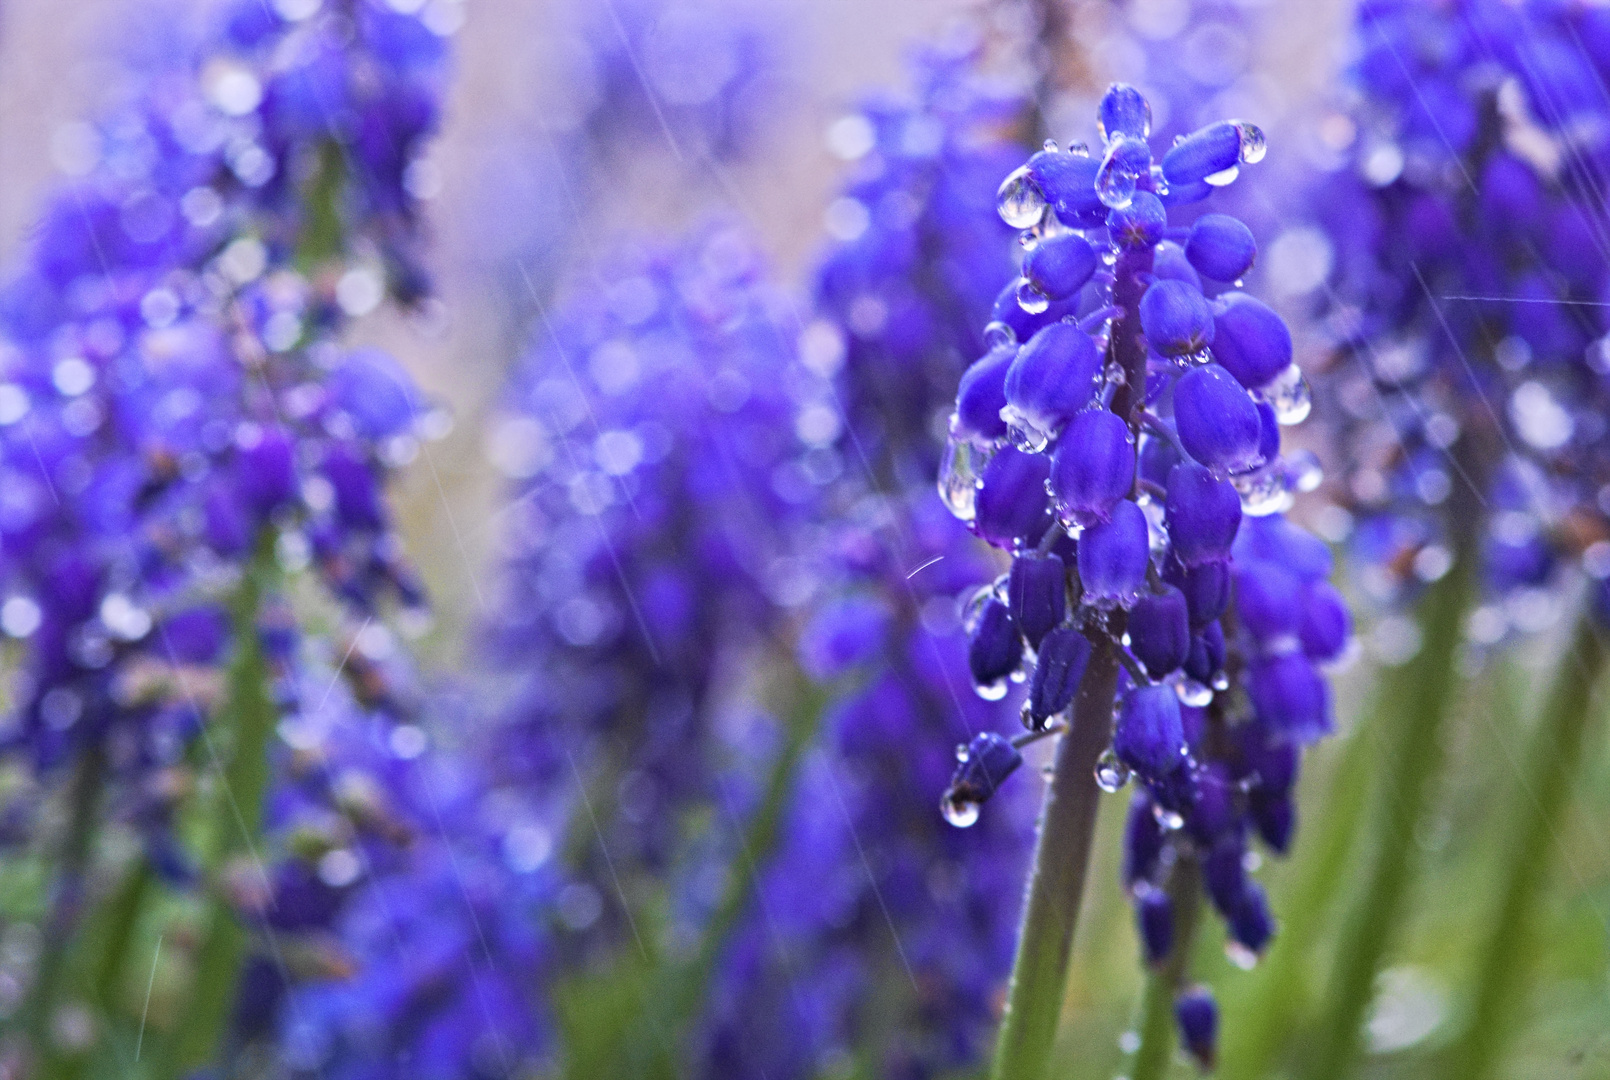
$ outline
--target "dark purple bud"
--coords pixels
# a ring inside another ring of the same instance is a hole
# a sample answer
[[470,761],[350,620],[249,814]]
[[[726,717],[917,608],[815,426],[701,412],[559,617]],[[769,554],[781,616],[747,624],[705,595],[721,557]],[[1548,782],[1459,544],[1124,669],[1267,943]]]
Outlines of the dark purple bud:
[[1232,939],[1253,953],[1260,953],[1274,935],[1274,924],[1263,888],[1256,882],[1247,880],[1233,908],[1225,913]]
[[1215,477],[1208,468],[1191,462],[1181,462],[1170,471],[1167,481],[1167,496],[1165,502],[1165,522],[1174,556],[1187,569],[1227,561],[1242,518],[1241,498],[1231,483]]
[[1128,83],[1113,83],[1105,91],[1098,107],[1098,121],[1103,139],[1110,140],[1119,134],[1139,139],[1146,139],[1150,133],[1152,116],[1150,105],[1138,89]]
[[985,601],[979,612],[969,640],[968,657],[969,666],[975,685],[984,690],[1000,687],[1018,667],[1023,657],[1023,644],[1017,628],[1012,622],[1008,608],[998,600],[992,598]]
[[1142,942],[1146,962],[1150,965],[1159,964],[1168,957],[1174,943],[1174,924],[1171,900],[1165,891],[1143,882],[1135,889],[1135,910],[1139,935]]
[[1019,350],[1006,372],[1004,383],[1004,401],[1023,422],[1041,432],[1053,433],[1088,407],[1095,395],[1102,364],[1101,355],[1090,336],[1074,325],[1055,323],[1040,330]]
[[1226,655],[1225,641],[1221,624],[1216,621],[1207,624],[1205,628],[1193,638],[1190,652],[1183,666],[1186,674],[1196,681],[1205,685],[1211,685],[1218,674],[1223,671]]
[[1232,575],[1229,563],[1207,563],[1188,569],[1171,559],[1165,569],[1164,579],[1179,588],[1185,596],[1193,630],[1198,630],[1216,621],[1227,607],[1231,592]]
[[1096,267],[1098,259],[1094,249],[1084,238],[1076,233],[1067,233],[1042,239],[1026,256],[1023,266],[1023,276],[1044,295],[1054,300],[1066,299],[1075,295],[1091,277]]
[[1291,790],[1297,778],[1300,755],[1297,745],[1271,731],[1262,724],[1241,724],[1236,730],[1244,777],[1262,794],[1286,794]]
[[1215,1067],[1218,1024],[1218,1010],[1213,997],[1208,989],[1197,987],[1180,994],[1175,1000],[1174,1013],[1181,1043],[1203,1072],[1211,1072]]
[[1001,416],[1001,410],[1006,404],[1004,386],[1008,370],[1019,350],[1010,346],[998,346],[970,366],[962,375],[958,388],[954,418],[952,422],[952,435],[962,439],[997,440],[1005,437],[1008,428]]
[[980,536],[993,545],[1010,549],[1019,543],[1036,543],[1051,523],[1051,510],[1046,488],[1051,462],[1049,456],[1024,453],[1009,445],[998,450],[985,469],[975,502],[976,512],[974,526]]
[[1130,649],[1152,678],[1160,679],[1183,664],[1189,652],[1191,638],[1185,597],[1176,587],[1165,586],[1161,593],[1142,595],[1130,611],[1127,628],[1131,643]]
[[1202,282],[1196,270],[1189,261],[1184,250],[1180,245],[1166,240],[1158,245],[1154,257],[1152,272],[1157,279],[1177,280],[1189,284],[1199,292],[1202,288]]
[[1137,191],[1127,206],[1112,210],[1107,217],[1107,227],[1114,243],[1127,250],[1144,250],[1159,243],[1168,225],[1166,208],[1156,195],[1143,191]]
[[1224,214],[1212,213],[1201,216],[1193,225],[1185,245],[1185,253],[1194,268],[1207,277],[1217,281],[1232,282],[1238,280],[1251,268],[1257,253],[1256,241],[1250,229],[1237,218]]
[[1219,364],[1210,363],[1193,369],[1178,380],[1174,393],[1174,415],[1179,437],[1186,451],[1197,461],[1215,471],[1242,472],[1263,462],[1260,450],[1262,426],[1257,405],[1242,386]]
[[1143,433],[1140,446],[1138,467],[1140,476],[1145,480],[1163,487],[1167,487],[1170,470],[1182,460],[1172,441],[1150,433]]
[[242,501],[259,515],[268,515],[290,500],[296,491],[296,476],[293,445],[288,436],[278,429],[261,429],[240,441],[236,463],[236,477]]
[[1301,581],[1293,574],[1274,563],[1237,564],[1235,571],[1235,605],[1241,624],[1264,649],[1283,650],[1289,648],[1295,641],[1302,621],[1304,592]]
[[334,491],[336,512],[343,524],[356,529],[381,529],[385,521],[385,513],[375,472],[360,454],[345,446],[337,445],[326,453],[321,469]]
[[1295,824],[1294,804],[1288,794],[1273,795],[1255,791],[1249,799],[1249,809],[1258,834],[1273,851],[1280,854],[1287,852]]
[[1139,303],[1139,315],[1143,331],[1150,346],[1163,356],[1176,357],[1200,352],[1214,341],[1215,331],[1212,306],[1198,289],[1185,282],[1170,279],[1156,280],[1147,290]]
[[1035,153],[1028,163],[1030,176],[1062,223],[1069,226],[1091,227],[1101,224],[1105,219],[1108,210],[1100,201],[1095,190],[1096,175],[1100,167],[1100,160],[1087,155],[1079,155],[1061,151],[1053,152]]
[[1258,389],[1266,386],[1289,367],[1293,360],[1293,341],[1286,323],[1274,310],[1246,293],[1230,292],[1218,297],[1215,303],[1213,357],[1247,389]]
[[1325,581],[1316,581],[1306,585],[1303,601],[1303,613],[1299,633],[1303,649],[1308,657],[1315,662],[1325,662],[1338,658],[1345,648],[1352,631],[1351,617],[1345,600],[1335,588]]
[[992,307],[991,320],[1005,324],[1012,329],[1017,341],[1026,341],[1041,328],[1056,323],[1077,312],[1078,298],[1074,297],[1066,300],[1052,300],[1043,311],[1032,313],[1025,310],[1018,301],[1019,281],[1013,278],[998,294]]
[[1131,768],[1149,777],[1164,777],[1181,768],[1186,760],[1186,748],[1178,697],[1171,687],[1164,684],[1132,687],[1124,699],[1115,729],[1113,748],[1119,759]]
[[1024,553],[1013,557],[1008,583],[1008,595],[1011,614],[1030,646],[1037,649],[1047,633],[1062,623],[1066,613],[1066,580],[1064,563],[1058,556]]
[[1232,555],[1237,562],[1259,561],[1275,563],[1291,571],[1305,582],[1330,578],[1333,568],[1333,559],[1329,548],[1323,541],[1290,522],[1281,514],[1248,519],[1239,531]]
[[1152,803],[1143,790],[1137,790],[1131,801],[1126,821],[1123,851],[1123,880],[1126,887],[1134,887],[1137,882],[1151,878],[1156,870],[1165,844],[1165,835],[1156,817]]
[[1242,156],[1242,138],[1236,124],[1226,121],[1220,121],[1195,131],[1178,142],[1164,156],[1162,162],[1163,175],[1169,186],[1194,184],[1226,172],[1240,164]]
[[1073,700],[1085,670],[1091,651],[1090,643],[1080,632],[1070,627],[1059,627],[1046,634],[1039,646],[1034,670],[1030,683],[1027,705],[1029,725],[1034,730],[1042,729],[1050,718],[1062,712]]
[[1058,512],[1066,519],[1085,525],[1108,521],[1115,506],[1129,494],[1134,482],[1136,458],[1132,434],[1127,424],[1114,413],[1101,409],[1088,409],[1074,417],[1060,438],[1051,469],[1051,488]]
[[1310,743],[1331,732],[1329,691],[1325,681],[1307,658],[1298,653],[1257,658],[1248,665],[1246,680],[1247,689],[1258,721],[1272,731],[1298,743]]
[[1144,587],[1150,554],[1148,526],[1144,513],[1135,503],[1123,499],[1112,508],[1110,521],[1085,527],[1079,538],[1077,561],[1084,602],[1105,608],[1129,605]]
[[994,732],[982,732],[972,738],[960,759],[946,795],[947,802],[977,805],[986,801],[996,793],[1000,786],[1022,763],[1022,756],[1009,740]]
[[1200,769],[1194,777],[1191,808],[1186,818],[1186,826],[1194,837],[1204,845],[1211,845],[1221,836],[1231,831],[1236,824],[1235,789],[1226,765],[1213,761]]
[[1236,908],[1244,891],[1249,884],[1244,865],[1245,847],[1242,838],[1236,835],[1223,835],[1208,851],[1202,862],[1203,880],[1214,906],[1228,919]]

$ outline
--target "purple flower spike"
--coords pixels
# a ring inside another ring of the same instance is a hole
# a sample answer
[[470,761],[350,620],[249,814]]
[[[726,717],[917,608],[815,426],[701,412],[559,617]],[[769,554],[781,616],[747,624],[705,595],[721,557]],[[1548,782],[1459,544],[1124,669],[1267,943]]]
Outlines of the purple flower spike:
[[958,438],[991,441],[1005,437],[1007,430],[1006,422],[1001,418],[1001,410],[1006,404],[1004,385],[1008,371],[1018,351],[1008,345],[995,348],[974,363],[963,373],[958,389],[952,428],[953,435]]
[[1215,1068],[1218,1025],[1218,1010],[1211,992],[1198,986],[1181,994],[1175,1000],[1174,1012],[1181,1043],[1203,1072],[1210,1072]]
[[1159,243],[1168,224],[1166,206],[1151,192],[1136,192],[1129,205],[1111,211],[1107,219],[1108,232],[1119,247],[1130,250],[1144,250]]
[[1038,291],[1053,300],[1063,300],[1073,296],[1090,280],[1098,261],[1096,252],[1085,238],[1075,233],[1067,233],[1041,240],[1026,256],[1023,267],[1023,274]]
[[1130,493],[1134,483],[1136,455],[1131,431],[1121,418],[1106,410],[1094,409],[1078,414],[1063,433],[1054,456],[1050,477],[1052,493],[1059,513],[1066,519],[1086,526],[1110,520],[1113,508]]
[[1142,595],[1130,612],[1128,622],[1131,650],[1152,678],[1159,679],[1180,667],[1188,656],[1191,640],[1186,599],[1179,589],[1165,585],[1161,593]]
[[1189,462],[1181,462],[1170,471],[1167,484],[1168,492],[1165,502],[1165,522],[1174,555],[1186,569],[1227,561],[1241,522],[1242,510],[1239,495],[1229,482],[1215,477],[1208,468]]
[[1135,900],[1137,927],[1142,943],[1146,961],[1149,965],[1157,965],[1167,958],[1172,949],[1174,941],[1174,921],[1171,901],[1166,891],[1144,882],[1137,886]]
[[1043,555],[1025,553],[1014,556],[1008,581],[1009,606],[1013,618],[1031,647],[1038,649],[1046,634],[1063,622],[1066,612],[1066,570],[1063,561],[1055,554]]
[[1215,303],[1213,357],[1244,386],[1255,390],[1266,386],[1289,368],[1293,361],[1293,343],[1289,328],[1277,313],[1259,300],[1245,293],[1231,292],[1219,297]]
[[1256,241],[1250,229],[1237,218],[1223,214],[1212,213],[1203,215],[1193,225],[1185,245],[1185,254],[1192,266],[1204,276],[1217,281],[1234,282],[1251,269],[1257,253]]
[[1328,687],[1311,662],[1301,655],[1293,653],[1260,658],[1251,662],[1247,675],[1248,692],[1258,721],[1271,729],[1300,744],[1312,743],[1332,730]]
[[1030,454],[1006,446],[996,453],[984,471],[983,484],[977,493],[975,526],[979,535],[998,547],[1011,548],[1017,543],[1035,543],[1051,523],[1051,513],[1045,494],[1045,486],[1050,470],[1050,460],[1046,455]]
[[986,600],[978,614],[976,626],[972,630],[968,648],[968,663],[975,685],[983,695],[998,697],[997,690],[1004,694],[1004,683],[1021,662],[1023,654],[1023,642],[1006,605],[993,598]]
[[1085,602],[1104,608],[1130,606],[1144,587],[1149,560],[1149,533],[1145,515],[1135,503],[1125,500],[1115,505],[1109,522],[1092,525],[1083,530],[1078,543],[1077,564]]
[[1186,760],[1186,747],[1179,700],[1173,689],[1166,685],[1134,686],[1127,695],[1120,711],[1113,740],[1113,750],[1126,765],[1148,777],[1165,777],[1182,768]]
[[1257,405],[1242,386],[1221,365],[1210,363],[1186,372],[1176,385],[1174,393],[1174,416],[1180,439],[1187,453],[1203,465],[1218,472],[1241,472],[1261,464],[1262,424]]
[[1151,347],[1164,356],[1177,357],[1198,353],[1214,342],[1215,333],[1213,309],[1201,292],[1185,282],[1176,280],[1158,280],[1148,289],[1140,302],[1139,311],[1142,328]]
[[1036,730],[1043,728],[1048,720],[1068,707],[1076,694],[1091,652],[1091,646],[1082,633],[1070,627],[1059,627],[1047,634],[1040,644],[1026,707],[1029,727]]
[[1005,374],[1003,403],[1010,408],[1006,416],[1030,435],[1030,441],[1040,444],[1088,406],[1095,395],[1097,378],[1101,370],[1101,356],[1089,335],[1074,325],[1055,323],[1040,330],[1017,352]]

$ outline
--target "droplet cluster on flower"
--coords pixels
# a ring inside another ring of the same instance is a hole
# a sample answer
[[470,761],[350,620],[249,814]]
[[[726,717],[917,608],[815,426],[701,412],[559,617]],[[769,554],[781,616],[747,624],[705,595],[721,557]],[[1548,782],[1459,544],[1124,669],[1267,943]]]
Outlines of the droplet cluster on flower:
[[[1322,666],[1341,657],[1350,631],[1347,609],[1329,583],[1330,551],[1283,516],[1295,493],[1318,482],[1307,456],[1281,454],[1281,427],[1304,420],[1311,405],[1287,327],[1277,313],[1238,286],[1257,254],[1247,227],[1222,213],[1200,213],[1188,224],[1172,225],[1169,213],[1200,202],[1264,155],[1263,135],[1247,122],[1221,121],[1182,137],[1156,161],[1149,143],[1149,106],[1134,88],[1116,83],[1100,101],[1101,152],[1047,145],[1000,186],[999,214],[1025,231],[1022,275],[1000,292],[987,333],[989,349],[961,378],[939,488],[946,505],[981,537],[1013,554],[1010,571],[977,591],[966,605],[970,671],[979,695],[998,699],[1015,680],[1029,683],[1021,715],[1030,737],[1064,722],[1095,648],[1115,650],[1123,666],[1110,751],[1098,768],[1097,783],[1113,791],[1135,776],[1125,877],[1154,963],[1171,947],[1168,883],[1179,859],[1194,859],[1235,946],[1250,957],[1274,931],[1262,890],[1246,871],[1253,834],[1279,853],[1290,842],[1291,790],[1301,749],[1331,730],[1330,700]],[[993,735],[968,745],[943,804],[947,818],[966,826],[1018,761],[1012,741]]]

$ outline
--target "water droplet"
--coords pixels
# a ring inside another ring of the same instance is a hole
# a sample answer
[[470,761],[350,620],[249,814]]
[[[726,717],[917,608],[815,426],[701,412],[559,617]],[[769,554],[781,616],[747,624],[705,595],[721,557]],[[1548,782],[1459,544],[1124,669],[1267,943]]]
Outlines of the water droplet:
[[1026,279],[1021,279],[1017,291],[1017,302],[1020,308],[1027,313],[1033,315],[1041,314],[1049,308],[1050,300],[1048,296],[1042,292]]
[[1282,462],[1277,461],[1261,468],[1231,478],[1232,483],[1240,495],[1243,512],[1251,516],[1261,517],[1289,510],[1295,501],[1287,484],[1287,476]]
[[1056,432],[1041,425],[1014,405],[1009,404],[1000,409],[1000,415],[1008,427],[1008,436],[1013,446],[1026,453],[1040,453],[1044,451]]
[[1090,150],[1088,144],[1081,140],[1071,142],[1066,151],[1072,155],[1082,157],[1090,157]]
[[1151,190],[1160,198],[1166,198],[1170,190],[1160,164],[1153,164],[1151,171]]
[[1141,1043],[1141,1037],[1137,1031],[1124,1031],[1119,1037],[1118,1044],[1121,1051],[1126,1054],[1134,1054],[1139,1050]]
[[1249,971],[1256,967],[1258,959],[1257,954],[1250,949],[1238,942],[1231,940],[1226,942],[1225,949],[1226,956],[1231,963],[1240,970]]
[[1311,413],[1312,401],[1310,389],[1301,368],[1294,362],[1278,375],[1268,384],[1257,391],[1257,396],[1269,404],[1274,411],[1278,423],[1284,426],[1300,424]]
[[1166,832],[1178,831],[1184,824],[1184,817],[1176,812],[1165,808],[1160,805],[1153,805],[1153,817],[1160,827]]
[[997,192],[997,209],[1000,216],[1010,227],[1021,229],[1030,228],[1038,223],[1046,208],[1046,200],[1029,174],[1029,170],[1026,165],[1017,169],[1004,180]]
[[958,763],[966,763],[970,758],[970,753],[966,743],[958,743],[955,750],[955,757]]
[[1138,184],[1137,161],[1145,157],[1144,167],[1150,172],[1149,152],[1140,141],[1120,136],[1112,142],[1096,176],[1095,189],[1101,203],[1111,209],[1121,209],[1128,206],[1133,199]]
[[980,814],[980,803],[955,797],[952,792],[947,791],[941,801],[941,813],[947,822],[955,828],[969,828],[978,821]]
[[1049,153],[1054,153],[1058,152],[1059,148],[1058,144],[1055,139],[1047,138],[1042,145],[1042,149]]
[[1306,493],[1316,490],[1323,481],[1323,469],[1316,455],[1312,451],[1300,450],[1286,458],[1285,467],[1288,486],[1297,492]]
[[1001,701],[1006,695],[1009,688],[1009,680],[1004,678],[994,682],[985,684],[975,684],[974,689],[979,698],[990,702]]
[[982,451],[973,441],[951,437],[947,442],[939,473],[938,490],[942,500],[953,516],[970,525],[976,518],[976,499],[982,473],[994,451]]
[[986,347],[991,350],[1007,346],[1014,346],[1018,344],[1016,333],[1009,324],[999,321],[992,321],[986,325],[983,331],[983,337]]
[[1175,685],[1176,693],[1182,704],[1193,707],[1202,708],[1210,704],[1215,696],[1212,688],[1188,677],[1183,677]]
[[1203,178],[1206,183],[1212,186],[1221,187],[1230,185],[1238,178],[1241,167],[1237,164],[1218,172],[1208,175]]
[[1234,124],[1239,140],[1239,160],[1245,164],[1257,164],[1265,157],[1267,150],[1267,140],[1262,130],[1253,124],[1242,121]]
[[1230,684],[1227,674],[1222,672],[1215,673],[1211,681],[1212,688],[1216,691],[1222,692],[1228,689]]
[[1110,794],[1118,792],[1129,782],[1132,774],[1128,768],[1110,747],[1099,758],[1095,768],[1095,777],[1098,787],[1103,791]]
[[1205,347],[1197,351],[1185,353],[1175,357],[1176,364],[1182,368],[1187,369],[1204,365],[1213,361],[1213,355],[1209,348]]

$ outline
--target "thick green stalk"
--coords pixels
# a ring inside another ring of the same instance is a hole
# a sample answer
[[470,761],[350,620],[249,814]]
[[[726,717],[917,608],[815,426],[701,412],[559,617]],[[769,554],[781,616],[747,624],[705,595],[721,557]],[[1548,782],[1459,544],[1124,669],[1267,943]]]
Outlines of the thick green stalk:
[[1374,980],[1400,920],[1412,877],[1415,827],[1425,811],[1443,763],[1443,724],[1457,692],[1456,668],[1465,615],[1473,589],[1475,556],[1467,549],[1460,552],[1448,574],[1429,587],[1421,608],[1422,648],[1410,662],[1388,673],[1382,684],[1386,728],[1382,742],[1383,758],[1377,765],[1382,781],[1372,826],[1364,890],[1357,897],[1342,926],[1334,964],[1318,1024],[1298,1072],[1306,1080],[1336,1080],[1347,1073],[1358,1051],[1364,1015],[1373,995]]
[[1167,1073],[1175,1043],[1174,1001],[1187,976],[1201,909],[1201,872],[1195,858],[1182,857],[1176,865],[1168,888],[1175,920],[1175,941],[1168,957],[1148,974],[1143,996],[1138,1032],[1140,1042],[1128,1074],[1131,1080],[1161,1080]]
[[1312,957],[1325,928],[1349,859],[1355,849],[1364,811],[1371,761],[1368,752],[1378,734],[1379,717],[1385,711],[1384,694],[1347,740],[1318,814],[1303,845],[1295,883],[1281,906],[1283,918],[1280,930],[1255,975],[1258,981],[1226,1030],[1217,1072],[1225,1080],[1258,1080],[1266,1075],[1309,1005]]
[[1444,1075],[1453,1080],[1481,1080],[1494,1075],[1526,985],[1534,933],[1533,921],[1568,800],[1577,781],[1588,734],[1593,691],[1606,661],[1606,643],[1591,609],[1580,616],[1569,650],[1561,659],[1532,739],[1520,790],[1508,818],[1513,824],[1503,871],[1502,892],[1477,971],[1473,1003],[1460,1038],[1448,1051]]
[[170,1064],[179,1076],[211,1060],[224,1037],[234,996],[235,983],[248,943],[248,932],[239,920],[228,895],[228,875],[241,857],[254,858],[260,837],[264,798],[269,778],[268,749],[277,718],[270,687],[270,675],[256,626],[264,594],[276,568],[271,535],[265,535],[244,575],[233,606],[234,654],[227,675],[227,693],[218,726],[229,734],[228,759],[221,778],[215,846],[208,863],[210,897],[184,1024],[174,1046]]
[[1070,730],[1058,740],[1052,777],[1043,805],[1022,924],[992,1071],[993,1080],[1040,1080],[1046,1073],[1064,998],[1070,954],[1082,898],[1100,796],[1094,773],[1099,757],[1110,741],[1118,664],[1115,648],[1109,641],[1095,645],[1073,708]]

